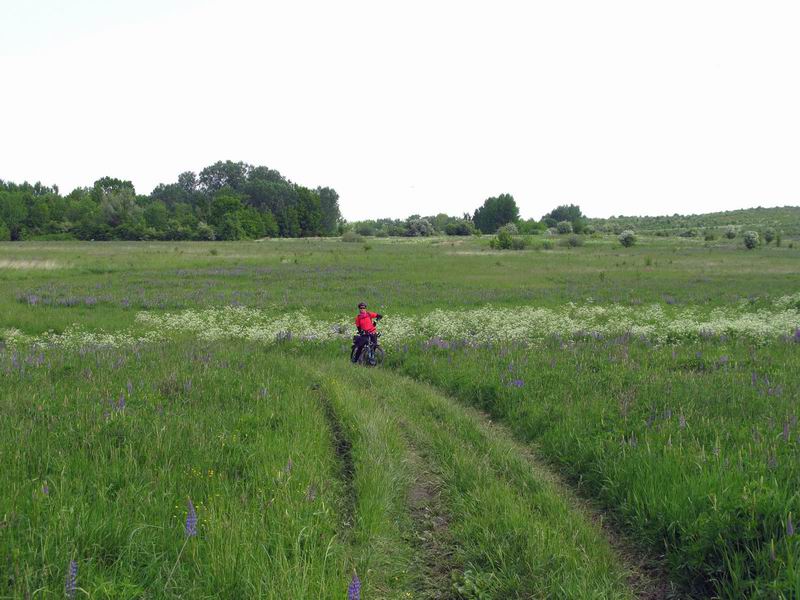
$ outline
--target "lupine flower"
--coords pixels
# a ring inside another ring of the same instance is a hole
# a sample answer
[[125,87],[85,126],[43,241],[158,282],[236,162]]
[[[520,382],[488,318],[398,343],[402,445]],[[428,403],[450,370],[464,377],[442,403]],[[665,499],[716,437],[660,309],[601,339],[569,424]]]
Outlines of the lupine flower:
[[291,473],[293,466],[293,461],[289,458],[285,467],[284,466],[284,471],[287,475],[291,474]]
[[70,560],[69,566],[65,584],[65,595],[70,600],[74,600],[77,589],[77,582],[78,566],[76,560]]
[[786,532],[787,536],[793,536],[795,532],[795,529],[792,521],[791,514],[790,512],[787,519],[786,528]]
[[188,537],[192,537],[197,535],[197,515],[194,506],[190,498],[188,501],[188,510],[185,527],[185,535]]
[[317,486],[313,483],[309,485],[306,494],[306,499],[308,502],[312,502],[316,499],[317,495]]
[[131,381],[128,381],[127,384],[126,388],[127,388],[128,395],[131,396],[133,391],[133,385]]
[[519,388],[523,387],[524,383],[524,381],[520,379],[516,379],[509,382],[510,386]]
[[348,600],[360,600],[361,583],[356,572],[354,571],[350,584],[348,588]]
[[46,496],[49,495],[49,487],[46,481],[42,486],[42,494]]
[[126,403],[125,396],[123,393],[120,397],[119,401],[117,403],[116,408],[118,411],[122,411],[125,409]]

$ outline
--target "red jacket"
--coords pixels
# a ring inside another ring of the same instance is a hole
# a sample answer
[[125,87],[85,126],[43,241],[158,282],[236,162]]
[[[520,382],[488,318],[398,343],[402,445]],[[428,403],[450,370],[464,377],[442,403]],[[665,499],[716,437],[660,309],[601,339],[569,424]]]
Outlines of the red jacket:
[[376,328],[371,320],[379,315],[377,313],[369,312],[363,313],[365,314],[360,313],[356,316],[355,320],[355,324],[358,329],[364,331],[368,333],[372,333],[376,331]]

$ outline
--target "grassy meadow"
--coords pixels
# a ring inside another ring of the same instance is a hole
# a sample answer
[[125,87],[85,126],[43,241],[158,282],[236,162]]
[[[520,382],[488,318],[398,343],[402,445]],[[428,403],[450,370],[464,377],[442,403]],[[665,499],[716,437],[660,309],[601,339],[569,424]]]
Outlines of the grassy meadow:
[[[613,236],[595,235],[580,247],[544,247],[539,237],[524,251],[493,251],[485,238],[368,239],[362,244],[323,239],[217,243],[0,243],[0,598],[448,598],[800,598],[800,424],[800,245],[795,239],[747,252],[739,240],[644,236],[633,248],[622,248]],[[347,362],[355,305],[362,300],[380,314],[387,362],[374,370]]]

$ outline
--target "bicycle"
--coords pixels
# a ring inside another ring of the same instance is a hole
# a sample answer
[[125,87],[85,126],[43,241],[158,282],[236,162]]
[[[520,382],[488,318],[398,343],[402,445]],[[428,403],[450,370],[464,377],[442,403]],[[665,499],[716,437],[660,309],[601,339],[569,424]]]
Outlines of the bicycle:
[[[378,338],[382,335],[377,332],[373,334],[366,334],[369,336],[361,351],[357,363],[365,366],[372,367],[380,365],[383,361],[385,357],[385,351],[379,344]],[[353,337],[353,344],[351,348],[351,361],[355,354],[357,347],[357,341],[361,334]]]

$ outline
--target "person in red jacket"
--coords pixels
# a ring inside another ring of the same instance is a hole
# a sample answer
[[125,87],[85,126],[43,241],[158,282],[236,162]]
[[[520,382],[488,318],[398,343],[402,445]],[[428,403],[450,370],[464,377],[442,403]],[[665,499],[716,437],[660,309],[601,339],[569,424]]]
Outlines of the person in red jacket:
[[358,333],[354,341],[354,346],[350,356],[353,363],[357,363],[364,347],[371,338],[377,344],[377,339],[375,335],[376,329],[373,319],[380,320],[382,315],[372,312],[367,311],[367,305],[362,302],[358,304],[359,312],[355,319],[355,323]]

